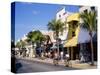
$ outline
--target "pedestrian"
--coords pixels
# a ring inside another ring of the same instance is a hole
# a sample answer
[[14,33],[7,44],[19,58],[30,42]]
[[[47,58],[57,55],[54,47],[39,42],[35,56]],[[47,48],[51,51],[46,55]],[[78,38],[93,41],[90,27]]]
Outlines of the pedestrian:
[[61,60],[63,60],[63,51],[61,51],[60,54]]
[[66,54],[65,57],[65,61],[64,59],[65,66],[69,67],[67,66],[69,66],[69,62],[70,58],[69,59],[69,54]]
[[85,61],[84,55],[82,54],[80,58],[80,61],[84,63]]
[[54,53],[54,57],[53,62],[55,66],[58,64],[58,54],[56,50]]
[[50,58],[51,57],[51,53],[49,51],[48,53],[48,57]]

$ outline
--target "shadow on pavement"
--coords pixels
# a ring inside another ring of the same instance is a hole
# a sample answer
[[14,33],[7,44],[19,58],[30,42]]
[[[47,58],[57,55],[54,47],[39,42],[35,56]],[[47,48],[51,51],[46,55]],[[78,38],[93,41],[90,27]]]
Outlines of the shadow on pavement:
[[16,62],[16,71],[18,71],[18,69],[22,67],[22,65],[19,61],[17,64]]

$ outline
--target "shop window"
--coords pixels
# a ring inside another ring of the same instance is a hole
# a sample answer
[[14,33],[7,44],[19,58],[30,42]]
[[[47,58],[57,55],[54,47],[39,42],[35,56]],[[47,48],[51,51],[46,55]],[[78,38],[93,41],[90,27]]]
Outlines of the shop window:
[[72,28],[75,29],[75,25],[72,25]]
[[63,15],[67,14],[65,13],[67,12],[63,13]]
[[77,28],[77,21],[73,21],[72,26],[72,27],[74,30],[76,26]]

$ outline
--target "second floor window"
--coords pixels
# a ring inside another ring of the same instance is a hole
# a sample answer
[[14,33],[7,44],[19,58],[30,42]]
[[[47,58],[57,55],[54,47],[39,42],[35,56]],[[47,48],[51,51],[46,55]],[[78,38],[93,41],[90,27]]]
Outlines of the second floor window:
[[58,16],[61,17],[61,15]]
[[75,32],[73,30],[72,35],[73,38],[75,36]]

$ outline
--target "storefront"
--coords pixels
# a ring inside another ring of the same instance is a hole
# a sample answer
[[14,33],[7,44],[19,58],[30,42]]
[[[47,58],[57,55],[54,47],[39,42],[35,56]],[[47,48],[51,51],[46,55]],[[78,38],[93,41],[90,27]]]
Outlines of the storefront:
[[79,15],[80,17],[79,13],[77,13],[70,15],[67,19],[68,27],[68,31],[67,40],[65,42],[64,47],[67,48],[67,52],[69,55],[71,60],[74,60],[78,58],[79,57],[79,53],[78,48],[79,50],[78,43],[78,37],[80,29],[80,22],[79,24],[80,20]]

